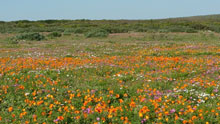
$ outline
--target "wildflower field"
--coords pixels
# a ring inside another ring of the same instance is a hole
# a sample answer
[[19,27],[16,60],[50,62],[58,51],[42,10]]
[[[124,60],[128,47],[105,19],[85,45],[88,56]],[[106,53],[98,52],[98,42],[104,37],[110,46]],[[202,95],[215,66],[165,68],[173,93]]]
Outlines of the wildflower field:
[[202,34],[198,33],[191,34],[179,33],[160,34],[156,35],[144,33],[127,33],[123,34],[112,34],[106,38],[85,38],[79,35],[64,36],[43,41],[21,41],[17,44],[7,44],[4,39],[12,35],[0,34],[0,123],[16,123],[26,124],[31,123],[45,124],[58,123],[63,124],[67,123],[94,124],[140,124],[181,123],[185,124],[198,123],[204,123],[209,124],[220,123],[220,56],[220,36],[216,33],[211,34],[207,33]]

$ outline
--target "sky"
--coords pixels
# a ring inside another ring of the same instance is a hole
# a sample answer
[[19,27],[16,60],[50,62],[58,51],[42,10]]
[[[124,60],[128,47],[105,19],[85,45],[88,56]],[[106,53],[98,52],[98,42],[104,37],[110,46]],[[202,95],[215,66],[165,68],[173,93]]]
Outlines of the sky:
[[89,19],[93,20],[108,19],[156,19],[167,18],[180,17],[201,15],[220,14],[220,0],[0,0],[0,20],[3,21],[28,20],[35,20],[58,19],[72,19],[70,20],[79,19]]

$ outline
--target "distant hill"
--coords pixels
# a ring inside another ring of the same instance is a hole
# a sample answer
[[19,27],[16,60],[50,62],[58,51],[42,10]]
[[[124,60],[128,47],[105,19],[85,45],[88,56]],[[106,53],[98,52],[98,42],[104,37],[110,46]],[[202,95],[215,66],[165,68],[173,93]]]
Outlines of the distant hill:
[[164,19],[165,20],[179,20],[194,21],[220,21],[220,14],[215,14],[213,15],[203,15],[197,16],[183,17],[174,18]]
[[84,19],[78,20],[48,20],[30,21],[26,20],[7,22],[0,21],[0,33],[15,33],[36,32],[50,32],[73,33],[85,33],[91,30],[97,29],[103,29],[110,33],[115,33],[138,32],[181,32],[194,33],[199,31],[203,31],[207,30],[220,33],[220,13],[215,15],[194,16],[190,17],[170,18],[166,19],[146,20],[88,20]]

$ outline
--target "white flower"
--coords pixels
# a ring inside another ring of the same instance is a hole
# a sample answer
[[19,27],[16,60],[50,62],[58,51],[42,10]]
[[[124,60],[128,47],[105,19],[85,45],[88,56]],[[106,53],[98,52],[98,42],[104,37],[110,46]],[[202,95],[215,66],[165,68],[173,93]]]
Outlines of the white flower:
[[25,93],[25,96],[27,96],[31,93]]

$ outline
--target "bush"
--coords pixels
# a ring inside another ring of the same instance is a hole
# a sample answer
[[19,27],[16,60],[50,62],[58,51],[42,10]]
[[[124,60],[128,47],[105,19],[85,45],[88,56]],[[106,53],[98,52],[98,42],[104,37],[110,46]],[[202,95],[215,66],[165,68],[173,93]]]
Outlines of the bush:
[[66,36],[70,36],[72,34],[68,32],[64,32],[63,35]]
[[48,37],[53,38],[57,37],[61,37],[63,35],[61,33],[57,32],[53,32],[49,34],[48,33]]
[[80,28],[76,28],[72,31],[76,34],[81,34],[87,32],[89,30],[86,28],[82,28],[78,27]]
[[187,28],[185,32],[190,33],[197,33],[198,31],[192,28]]
[[109,34],[106,30],[102,29],[95,29],[90,31],[89,30],[86,34],[85,32],[85,37],[89,38],[92,37],[108,37]]
[[172,32],[185,32],[185,28],[180,26],[175,26],[177,27],[168,27],[169,31]]
[[13,38],[15,40],[28,40],[35,41],[33,40],[40,41],[46,39],[44,38],[46,37],[38,33],[24,33],[19,35],[18,35]]
[[64,33],[74,33],[75,31],[75,29],[71,28],[69,29],[65,29]]
[[10,37],[5,39],[6,43],[11,44],[19,44],[19,40],[18,42],[14,37]]

